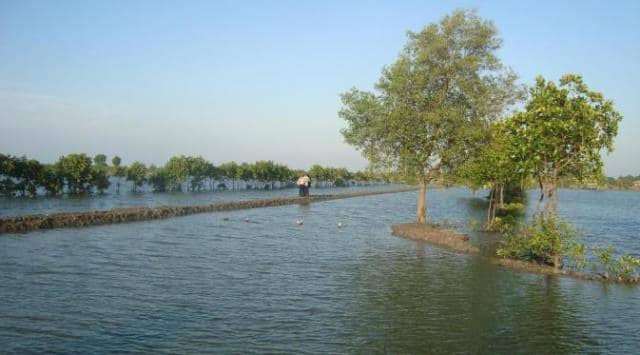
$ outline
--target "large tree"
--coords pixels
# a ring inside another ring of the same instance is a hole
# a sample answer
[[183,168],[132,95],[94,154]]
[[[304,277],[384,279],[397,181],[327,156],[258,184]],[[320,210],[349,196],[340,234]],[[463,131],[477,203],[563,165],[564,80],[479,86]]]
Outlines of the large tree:
[[563,177],[572,177],[580,179],[602,176],[601,150],[611,151],[613,147],[613,138],[617,135],[618,125],[622,117],[615,109],[612,101],[606,100],[601,93],[590,90],[579,75],[568,74],[561,77],[558,85],[541,77],[536,78],[536,84],[530,90],[530,99],[526,106],[526,111],[517,114],[507,121],[507,127],[520,161],[528,162],[526,167],[537,180],[542,191],[541,200],[544,200],[544,214],[555,214],[557,209],[559,179]]
[[367,92],[353,89],[341,95],[343,106],[339,114],[347,121],[347,128],[342,131],[347,143],[354,145],[369,159],[373,166],[394,170],[409,178],[417,180],[420,187],[417,206],[417,223],[426,223],[426,189],[429,182],[463,162],[470,152],[479,146],[487,130],[489,122],[501,116],[507,106],[520,97],[521,91],[515,84],[516,76],[501,64],[495,53],[502,43],[492,22],[480,18],[475,11],[459,10],[417,32],[408,32],[408,41],[395,63],[384,69],[374,92]]

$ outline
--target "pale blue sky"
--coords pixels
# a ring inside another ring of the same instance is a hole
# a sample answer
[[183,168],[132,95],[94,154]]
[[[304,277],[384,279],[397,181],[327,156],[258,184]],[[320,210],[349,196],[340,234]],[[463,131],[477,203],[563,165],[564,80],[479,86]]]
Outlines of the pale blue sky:
[[338,94],[353,86],[370,90],[384,65],[391,64],[405,42],[406,30],[417,30],[459,7],[477,7],[481,16],[493,20],[505,42],[499,56],[520,75],[522,83],[530,84],[538,74],[554,80],[567,71],[582,74],[588,85],[613,100],[624,117],[616,143],[616,151],[605,160],[608,175],[640,174],[640,97],[638,93],[640,53],[640,1],[504,1],[369,1],[357,2],[335,1],[200,1],[0,1],[0,152],[20,155],[25,154],[47,162],[69,152],[119,154],[126,163],[136,160],[160,164],[173,154],[198,154],[215,162],[269,159],[304,168],[315,162],[352,168],[365,167],[365,162],[354,149],[344,144],[338,130],[345,125],[337,115],[340,104]]

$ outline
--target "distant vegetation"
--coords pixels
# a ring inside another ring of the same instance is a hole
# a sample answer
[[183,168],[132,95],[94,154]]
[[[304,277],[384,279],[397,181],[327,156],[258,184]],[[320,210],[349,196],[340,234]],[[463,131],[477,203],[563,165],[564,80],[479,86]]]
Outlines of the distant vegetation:
[[197,191],[231,189],[273,189],[293,186],[295,180],[303,174],[309,174],[315,186],[344,186],[384,181],[389,181],[389,177],[367,171],[351,172],[344,168],[324,167],[315,163],[308,172],[291,168],[271,161],[259,161],[252,164],[229,162],[217,166],[201,157],[181,156],[172,157],[165,165],[159,167],[136,161],[127,166],[122,166],[120,156],[113,157],[109,166],[105,154],[99,154],[92,158],[84,153],[61,156],[54,164],[43,164],[33,159],[0,154],[0,195],[9,197],[46,195],[102,193],[109,188],[114,180],[118,193],[122,179],[128,181],[135,192],[147,183],[155,192],[174,191]]

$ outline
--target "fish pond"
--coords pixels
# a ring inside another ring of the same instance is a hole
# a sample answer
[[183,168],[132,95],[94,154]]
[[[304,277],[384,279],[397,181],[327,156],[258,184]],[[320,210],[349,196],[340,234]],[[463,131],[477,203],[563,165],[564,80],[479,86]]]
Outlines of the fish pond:
[[[640,289],[637,285],[613,284],[520,272],[491,265],[481,257],[457,254],[425,244],[391,236],[390,225],[414,220],[416,192],[406,192],[298,205],[205,214],[145,222],[0,236],[0,352],[16,353],[35,352],[88,353],[141,352],[194,353],[350,353],[355,352],[428,353],[635,353],[640,345]],[[613,244],[617,250],[639,256],[640,192],[560,190],[560,213],[581,230],[581,241],[589,245]],[[128,205],[199,204],[221,200],[295,195],[295,190],[161,195],[144,194],[70,199],[0,200],[1,215],[12,215],[120,207]],[[472,242],[481,245],[488,236],[468,231],[469,219],[484,220],[484,210],[479,195],[461,187],[444,190],[432,189],[428,192],[429,219],[447,223],[471,234]],[[532,190],[529,201],[535,200],[537,194]]]

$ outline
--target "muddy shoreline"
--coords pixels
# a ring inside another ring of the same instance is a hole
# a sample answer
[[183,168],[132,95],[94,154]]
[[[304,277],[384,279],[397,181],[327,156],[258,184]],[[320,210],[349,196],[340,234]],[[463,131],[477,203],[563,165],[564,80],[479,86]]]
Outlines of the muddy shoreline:
[[640,281],[625,281],[597,274],[565,270],[555,270],[553,267],[519,260],[498,258],[480,255],[479,249],[469,243],[469,237],[462,233],[430,225],[419,225],[415,223],[409,223],[405,224],[397,224],[392,226],[392,234],[395,236],[418,241],[426,242],[442,248],[463,254],[476,255],[487,260],[492,264],[518,271],[547,275],[552,275],[568,277],[585,280],[616,283],[633,284],[639,284]]
[[64,228],[82,227],[135,222],[169,218],[201,213],[207,213],[269,207],[325,201],[384,194],[414,191],[413,187],[395,189],[348,193],[344,194],[312,195],[308,197],[295,197],[251,200],[241,201],[233,201],[204,205],[170,206],[119,208],[102,211],[64,212],[48,214],[0,217],[0,234],[7,233],[24,233],[38,230]]

